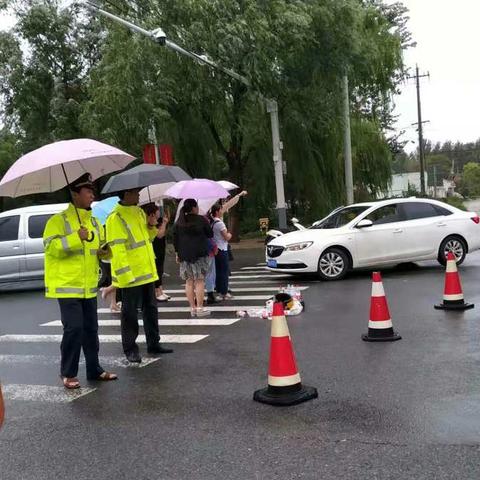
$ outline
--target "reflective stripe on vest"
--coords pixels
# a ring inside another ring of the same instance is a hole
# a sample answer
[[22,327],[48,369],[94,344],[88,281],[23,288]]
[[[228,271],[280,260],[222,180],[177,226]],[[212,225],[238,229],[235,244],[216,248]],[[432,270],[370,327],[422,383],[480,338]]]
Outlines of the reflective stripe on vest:
[[[150,273],[150,274],[143,275],[135,278],[131,283],[135,283],[141,281],[151,279],[153,279],[153,274]],[[112,276],[112,282],[118,282],[118,280],[116,277]]]
[[131,267],[129,266],[128,266],[115,270],[115,274],[118,275],[120,275],[131,271]]
[[[83,288],[67,287],[60,287],[55,289],[55,293],[60,294],[78,294],[82,295],[85,294],[85,289]],[[90,288],[92,289],[88,289],[88,292],[93,294],[98,292],[98,288]],[[47,287],[46,291],[49,292],[49,290]]]
[[52,241],[58,238],[62,238],[62,235],[52,235],[52,236],[45,238],[43,241],[44,248],[47,248],[48,246],[51,242]]
[[117,212],[118,217],[122,223],[127,233],[129,240],[129,245],[127,245],[126,249],[128,250],[132,250],[146,245],[145,239],[139,242],[136,242],[132,232],[131,232],[127,223],[119,213]]

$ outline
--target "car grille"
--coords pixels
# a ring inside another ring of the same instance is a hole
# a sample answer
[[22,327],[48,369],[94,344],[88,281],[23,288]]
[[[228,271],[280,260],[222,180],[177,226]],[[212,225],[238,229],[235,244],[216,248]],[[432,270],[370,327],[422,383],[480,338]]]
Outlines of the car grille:
[[280,246],[276,246],[268,245],[267,248],[267,253],[270,258],[274,258],[280,256],[284,250],[284,247]]

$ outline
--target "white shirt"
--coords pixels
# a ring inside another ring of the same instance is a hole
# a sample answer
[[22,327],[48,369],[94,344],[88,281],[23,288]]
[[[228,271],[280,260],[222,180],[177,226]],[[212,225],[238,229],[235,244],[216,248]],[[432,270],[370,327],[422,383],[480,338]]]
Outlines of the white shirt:
[[228,241],[225,240],[221,232],[226,231],[227,229],[223,221],[219,219],[215,219],[212,227],[214,235],[213,239],[219,250],[226,251],[228,250]]

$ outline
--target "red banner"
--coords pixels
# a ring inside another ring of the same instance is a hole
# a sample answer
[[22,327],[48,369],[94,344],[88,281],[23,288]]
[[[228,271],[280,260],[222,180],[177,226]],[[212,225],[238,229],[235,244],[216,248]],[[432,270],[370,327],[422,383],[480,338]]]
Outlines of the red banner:
[[148,144],[144,146],[143,153],[143,160],[145,164],[156,164],[155,145],[151,144]]
[[166,165],[170,166],[174,165],[173,154],[173,149],[172,145],[168,144],[163,144],[159,145],[160,158],[160,162],[162,165]]

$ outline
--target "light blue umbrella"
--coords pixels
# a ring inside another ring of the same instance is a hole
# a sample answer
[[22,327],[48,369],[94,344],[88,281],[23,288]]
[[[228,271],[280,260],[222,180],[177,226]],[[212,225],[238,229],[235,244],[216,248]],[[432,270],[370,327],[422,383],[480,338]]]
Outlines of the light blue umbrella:
[[116,195],[115,197],[110,197],[96,203],[92,207],[92,212],[95,217],[103,224],[105,224],[107,218],[113,210],[120,200]]

